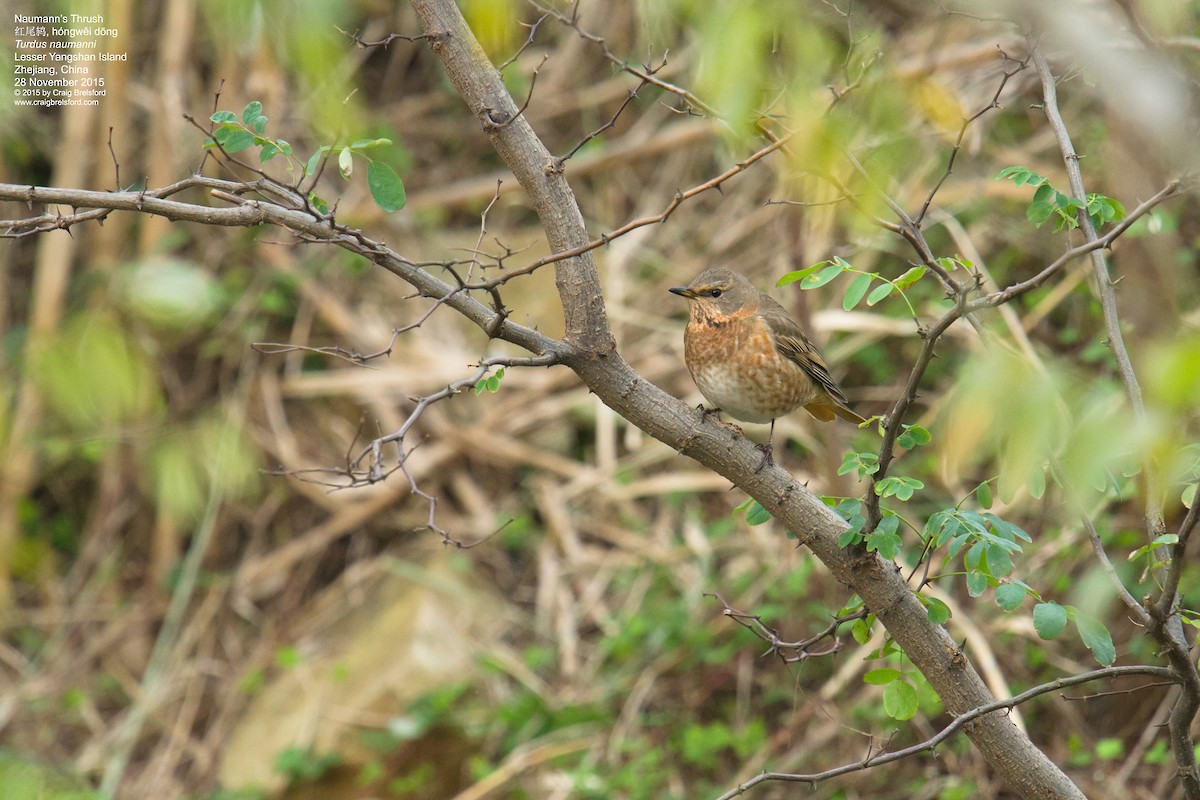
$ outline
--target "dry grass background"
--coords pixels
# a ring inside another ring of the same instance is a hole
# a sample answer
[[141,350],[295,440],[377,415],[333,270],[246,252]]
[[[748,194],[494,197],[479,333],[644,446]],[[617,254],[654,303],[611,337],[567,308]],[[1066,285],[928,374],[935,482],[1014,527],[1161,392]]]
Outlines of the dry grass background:
[[[768,657],[701,592],[718,591],[738,609],[762,612],[793,639],[820,629],[847,597],[772,524],[750,528],[729,513],[743,498],[723,481],[632,428],[595,401],[565,369],[510,370],[497,394],[466,393],[428,408],[409,467],[421,490],[437,498],[436,523],[473,548],[457,552],[423,528],[430,510],[398,474],[374,487],[344,492],[256,470],[340,465],[355,439],[398,428],[418,397],[438,390],[502,347],[443,311],[397,340],[393,353],[363,368],[303,353],[263,356],[249,346],[258,340],[375,351],[429,308],[391,276],[273,231],[208,230],[126,215],[97,226],[8,243],[1,252],[0,329],[4,330],[6,511],[22,525],[0,645],[0,745],[35,762],[120,781],[119,797],[174,798],[256,786],[287,797],[707,797],[765,769],[815,770],[858,759],[872,746],[905,744],[940,727],[936,714],[899,727],[878,713],[878,688],[861,683],[868,646],[788,668]],[[408,7],[364,1],[347,10],[172,0],[163,4],[108,4],[130,61],[108,70],[109,95],[100,109],[14,114],[1,121],[0,180],[105,188],[114,181],[104,142],[110,125],[123,179],[169,183],[197,164],[202,138],[180,115],[207,116],[222,78],[222,108],[262,99],[274,134],[310,151],[322,124],[344,113],[347,138],[387,134],[401,144],[409,206],[390,217],[374,208],[361,182],[325,181],[343,222],[360,226],[415,261],[459,258],[480,240],[480,215],[504,180],[483,240],[520,250],[514,265],[546,253],[541,231],[423,44],[364,51],[329,31],[333,22],[369,40],[418,29]],[[622,353],[642,375],[679,396],[700,400],[681,362],[683,304],[665,292],[713,263],[735,264],[765,288],[783,273],[840,253],[867,269],[906,270],[904,244],[853,220],[845,206],[789,207],[763,202],[817,192],[768,162],[599,251],[608,309]],[[720,173],[741,157],[706,121],[677,113],[671,96],[644,89],[616,126],[567,165],[593,233],[663,210],[676,192]],[[1169,769],[1142,764],[1162,712],[1154,691],[1078,703],[1051,700],[1026,710],[1035,737],[1096,797],[1169,797]],[[1018,163],[1059,175],[1050,135],[1033,126],[1027,141],[990,140],[988,120],[970,130],[959,168],[938,199],[951,212],[990,203],[1008,215],[965,213],[939,228],[940,244],[1004,272],[1023,269],[1056,247],[1050,236],[1027,234],[1015,188],[991,180],[998,166]],[[526,116],[555,153],[610,119],[635,83],[574,32],[549,22],[509,72],[518,88],[547,51]],[[871,12],[887,33],[888,67],[898,82],[926,80],[968,111],[986,104],[998,81],[997,29],[893,2]],[[145,386],[159,404],[111,423],[73,424],[24,353],[108,321],[151,374]],[[812,326],[857,409],[877,414],[894,398],[918,345],[910,321],[873,312],[843,312],[835,286],[822,293],[775,292]],[[957,629],[999,694],[1022,689],[1048,670],[1080,671],[1090,662],[1080,645],[1037,643],[1027,617],[981,608],[951,583]],[[175,334],[140,318],[122,298],[129,265],[168,253],[201,268],[222,288],[219,315]],[[1003,797],[973,753],[957,743],[926,759],[804,790],[814,797]],[[796,417],[780,421],[781,461],[823,494],[853,495],[855,484],[835,471],[850,440],[873,436]],[[1077,549],[1081,535],[1025,497],[1007,511],[1041,538],[1028,554],[1029,573],[1091,581]],[[1057,324],[1089,325],[1079,271],[1065,290],[1045,293],[1011,329],[1057,349]],[[616,53],[640,60],[650,25],[627,4],[585,4],[584,24]],[[550,268],[505,289],[515,318],[554,333],[561,327]],[[1149,312],[1170,252],[1147,252],[1148,275],[1128,278],[1133,318],[1169,327]],[[166,624],[186,549],[201,535],[212,536],[177,630]],[[318,777],[287,785],[275,762],[286,748],[341,757]],[[670,30],[667,79],[686,85],[702,55],[688,30]],[[912,173],[937,176],[950,144],[934,120],[922,125]],[[206,448],[225,435],[235,439],[237,480],[205,479]],[[935,429],[936,398],[973,337],[957,334],[919,418]],[[936,490],[958,498],[979,476],[940,476],[932,459],[919,467]],[[716,738],[722,724],[752,744],[687,751],[686,730]],[[1030,77],[1018,76],[1002,115],[1029,116]],[[192,479],[200,504],[180,514],[163,485]],[[1126,741],[1125,756],[1108,761],[1084,759],[1107,736]],[[1134,194],[1155,182],[1148,170],[1105,179]],[[910,208],[929,191],[927,182],[890,188]],[[434,765],[423,787],[392,788],[423,765]],[[1131,149],[1111,140],[1105,164],[1132,163]],[[155,459],[163,440],[184,441],[176,460]],[[767,786],[754,797],[793,797],[795,787]],[[1113,510],[1114,529],[1137,515],[1133,504]],[[1109,620],[1121,644],[1132,635],[1120,618]],[[437,714],[414,701],[449,697]]]

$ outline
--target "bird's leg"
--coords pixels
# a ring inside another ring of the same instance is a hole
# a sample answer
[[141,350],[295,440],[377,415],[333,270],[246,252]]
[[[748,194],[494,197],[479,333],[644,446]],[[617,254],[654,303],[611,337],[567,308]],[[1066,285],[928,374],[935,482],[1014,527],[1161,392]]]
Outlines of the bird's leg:
[[773,453],[773,435],[775,420],[771,419],[768,442],[754,446],[762,453],[763,457],[761,463],[755,471],[756,473],[760,472],[769,465],[774,466]]

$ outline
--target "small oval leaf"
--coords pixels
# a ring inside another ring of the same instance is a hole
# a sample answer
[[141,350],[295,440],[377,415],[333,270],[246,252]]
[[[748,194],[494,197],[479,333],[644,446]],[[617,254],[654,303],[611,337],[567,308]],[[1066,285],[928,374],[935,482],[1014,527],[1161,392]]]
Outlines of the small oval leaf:
[[850,284],[845,293],[843,301],[843,308],[847,311],[852,310],[860,302],[870,286],[874,276],[868,274],[859,274]]
[[1060,605],[1052,601],[1037,604],[1034,608],[1033,617],[1034,626],[1040,638],[1047,640],[1056,638],[1066,626],[1067,620],[1067,611]]
[[916,713],[918,706],[918,697],[915,687],[905,680],[899,680],[886,684],[883,693],[884,710],[890,717],[899,721],[904,721],[912,718]]
[[806,290],[816,288],[824,285],[840,275],[843,271],[843,267],[835,264],[831,264],[815,274],[811,274],[807,276],[801,281],[800,286],[802,290]]
[[377,205],[385,211],[394,212],[404,207],[406,200],[406,194],[404,186],[398,174],[388,165],[380,161],[371,161],[368,166],[368,184],[371,194]]
[[1112,664],[1116,657],[1115,649],[1110,633],[1102,622],[1096,618],[1080,614],[1076,614],[1074,619],[1076,627],[1085,646],[1092,651],[1094,656],[1099,663],[1106,666]]
[[997,587],[995,593],[995,598],[998,606],[1005,611],[1013,611],[1021,605],[1026,595],[1026,591],[1021,585],[1012,583],[1005,583]]

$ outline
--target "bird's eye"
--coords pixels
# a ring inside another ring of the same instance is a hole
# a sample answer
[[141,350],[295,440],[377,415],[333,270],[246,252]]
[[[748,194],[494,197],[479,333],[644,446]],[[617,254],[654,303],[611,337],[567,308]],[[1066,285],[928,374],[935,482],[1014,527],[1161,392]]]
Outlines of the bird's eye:
[[720,297],[722,293],[722,290],[718,288],[714,288],[710,290],[710,296],[714,298]]

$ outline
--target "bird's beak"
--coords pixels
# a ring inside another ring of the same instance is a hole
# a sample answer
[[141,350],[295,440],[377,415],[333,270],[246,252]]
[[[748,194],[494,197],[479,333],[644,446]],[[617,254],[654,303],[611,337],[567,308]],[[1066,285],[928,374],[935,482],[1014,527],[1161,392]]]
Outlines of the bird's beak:
[[669,288],[669,293],[670,292],[688,299],[694,299],[696,296],[694,292],[687,286],[677,286]]

